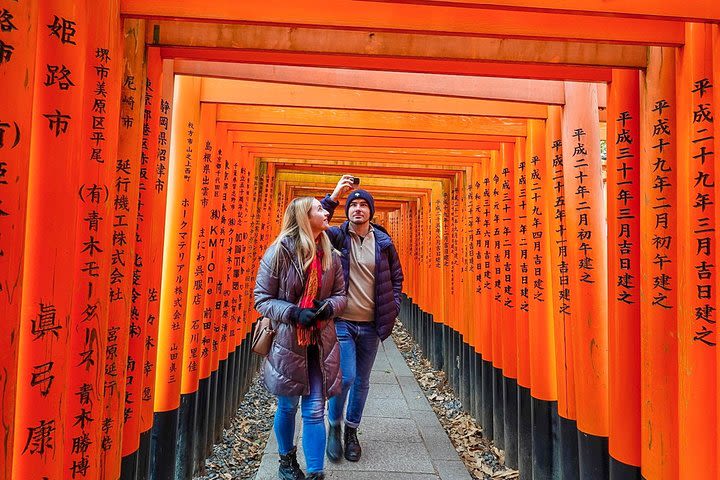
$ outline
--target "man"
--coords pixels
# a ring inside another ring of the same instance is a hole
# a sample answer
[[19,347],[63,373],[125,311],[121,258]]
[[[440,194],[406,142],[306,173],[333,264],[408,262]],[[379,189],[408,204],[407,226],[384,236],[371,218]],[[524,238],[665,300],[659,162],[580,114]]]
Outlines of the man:
[[347,220],[339,227],[332,227],[326,231],[334,247],[340,251],[347,290],[348,304],[341,317],[336,318],[335,326],[340,347],[343,389],[341,394],[330,399],[328,405],[328,417],[330,425],[326,452],[330,461],[338,461],[343,454],[343,446],[341,442],[341,428],[346,399],[348,403],[345,420],[344,455],[347,460],[355,462],[362,456],[357,434],[369,388],[369,379],[380,341],[385,340],[391,333],[399,310],[403,276],[398,254],[387,231],[378,225],[371,223],[375,210],[374,199],[369,192],[355,188],[352,175],[343,175],[333,192],[321,201],[323,206],[332,216],[341,196],[350,191],[345,206]]

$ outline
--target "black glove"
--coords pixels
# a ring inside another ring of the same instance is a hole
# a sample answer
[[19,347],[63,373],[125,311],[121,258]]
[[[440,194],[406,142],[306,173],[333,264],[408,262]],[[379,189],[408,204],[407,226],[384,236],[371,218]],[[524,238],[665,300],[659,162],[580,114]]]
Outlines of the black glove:
[[313,325],[316,321],[315,314],[318,310],[315,308],[305,308],[293,307],[290,313],[290,317],[295,324],[300,325],[307,328]]
[[331,303],[327,301],[323,302],[319,301],[316,299],[312,301],[316,311],[319,311],[325,302],[327,304],[323,311],[317,314],[316,319],[319,320],[325,320],[330,319],[334,317],[334,312]]

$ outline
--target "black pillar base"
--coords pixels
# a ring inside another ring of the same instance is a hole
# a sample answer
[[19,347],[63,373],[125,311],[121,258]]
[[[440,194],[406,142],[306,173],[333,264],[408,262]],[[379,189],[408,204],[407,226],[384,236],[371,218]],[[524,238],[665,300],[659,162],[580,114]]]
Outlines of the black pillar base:
[[175,461],[177,445],[178,409],[165,412],[155,412],[154,416],[152,434],[152,448],[150,477],[154,480],[175,480]]
[[152,430],[152,428],[140,434],[140,442],[138,452],[137,473],[136,480],[148,480],[150,472],[151,454]]
[[493,367],[493,426],[494,434],[493,439],[497,447],[501,449],[505,449],[504,440],[504,418],[505,414],[504,410],[503,385],[503,378],[502,370],[494,366]]
[[233,398],[233,391],[236,384],[236,355],[234,350],[229,352],[227,362],[227,368],[223,412],[224,410],[223,421],[223,428],[230,428],[230,422],[234,409],[232,408]]
[[207,458],[206,447],[208,440],[208,428],[210,424],[210,393],[211,381],[209,377],[199,380],[198,391],[198,399],[196,425],[196,429],[198,433],[197,441],[195,444],[195,460],[194,471],[199,475],[205,475],[205,464],[204,460]]
[[514,469],[518,469],[518,418],[517,414],[518,410],[517,395],[518,387],[516,379],[503,377],[504,424],[504,439],[505,461],[507,466]]
[[466,411],[472,412],[473,408],[473,390],[471,380],[472,382],[472,361],[474,354],[471,346],[463,340],[462,361],[462,366],[461,379],[462,377],[461,389],[464,393],[463,405]]
[[482,360],[482,406],[481,423],[483,427],[483,434],[486,439],[494,439],[494,424],[493,391],[494,369],[490,360]]
[[626,464],[610,456],[609,462],[610,470],[610,480],[641,480],[642,476],[641,477],[640,467]]
[[195,427],[195,423],[197,400],[197,392],[180,395],[180,405],[178,417],[177,451],[175,458],[176,465],[175,470],[176,479],[181,480],[190,480],[193,475],[194,451],[194,443],[197,439],[197,430]]
[[243,339],[236,349],[237,367],[236,366],[237,374],[237,384],[234,391],[233,402],[232,406],[233,418],[246,391],[248,375],[252,375],[249,369],[249,359],[246,355],[245,346],[245,339]]
[[557,402],[548,401],[532,398],[532,422],[533,480],[553,480],[559,477],[559,471],[556,470],[556,461],[557,455],[555,450],[559,448],[559,435],[557,431],[557,425],[554,418],[553,411],[557,411]]
[[578,446],[577,436],[578,434],[576,421],[560,417],[560,462],[562,470],[562,479],[580,479],[579,469]]
[[122,457],[121,464],[120,480],[134,480],[137,478],[138,462],[138,450],[126,456]]
[[587,434],[578,430],[578,446],[580,478],[584,480],[606,480],[609,476],[609,467],[608,438]]
[[218,386],[217,395],[215,401],[216,408],[215,411],[215,416],[214,443],[219,443],[222,439],[222,434],[224,425],[225,403],[227,392],[227,372],[228,368],[227,359],[221,360],[219,361],[218,372]]
[[211,371],[209,393],[210,398],[208,399],[209,405],[208,417],[206,419],[207,425],[206,429],[207,429],[205,449],[205,458],[209,457],[212,453],[212,447],[215,442],[215,419],[217,415],[216,411],[217,407],[218,384],[219,382],[218,377],[219,373],[218,370]]
[[532,413],[531,392],[529,388],[518,385],[518,468],[523,479],[533,479],[532,437]]
[[449,329],[452,333],[453,343],[453,389],[462,404],[461,377],[462,361],[461,338],[459,333],[453,329]]
[[475,393],[474,398],[474,417],[479,424],[483,423],[482,419],[483,411],[482,407],[483,397],[483,389],[482,374],[483,362],[481,353],[476,350],[473,361],[474,362],[473,369],[473,379],[472,388]]
[[443,354],[443,336],[442,327],[439,323],[433,322],[433,327],[434,331],[433,338],[433,348],[435,360],[434,368],[439,371],[444,369],[445,361]]

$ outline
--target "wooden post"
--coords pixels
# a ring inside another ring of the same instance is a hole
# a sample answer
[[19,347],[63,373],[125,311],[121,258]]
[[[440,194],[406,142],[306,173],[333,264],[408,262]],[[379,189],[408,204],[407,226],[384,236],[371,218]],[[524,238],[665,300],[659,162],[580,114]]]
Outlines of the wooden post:
[[[121,478],[134,478],[146,475],[149,444],[142,438],[144,409],[152,396],[146,380],[155,362],[146,363],[147,344],[156,344],[156,334],[151,336],[151,330],[156,329],[157,308],[150,315],[151,305],[157,305],[159,298],[159,282],[161,262],[157,257],[162,255],[161,242],[157,242],[157,236],[161,236],[164,217],[164,180],[160,181],[160,174],[164,179],[165,173],[158,171],[158,141],[160,108],[162,89],[162,61],[158,48],[150,48],[147,52],[147,75],[144,95],[141,101],[143,115],[140,160],[140,177],[133,277],[132,304],[130,319],[128,355],[128,378],[126,390],[127,414],[123,426],[122,461]],[[158,279],[154,284],[151,278]]]
[[[712,25],[712,47],[711,49],[713,58],[713,78],[716,82],[720,77],[720,27]],[[720,151],[720,122],[714,122],[714,152]],[[713,105],[716,112],[720,106],[720,88],[713,88]],[[720,224],[720,209],[715,208],[715,219],[716,225]],[[715,266],[720,260],[720,252],[716,248],[715,257]],[[718,424],[719,428],[716,433],[720,437],[720,416],[718,416]],[[717,444],[716,459],[719,452],[720,454],[720,440]],[[720,369],[717,369],[716,386],[720,376]],[[716,197],[720,188],[720,184],[716,183]],[[720,395],[718,395],[718,404],[720,407]],[[717,277],[715,284],[717,286]],[[720,362],[720,359],[715,360]]]
[[204,329],[202,325],[205,271],[207,267],[208,241],[210,224],[211,166],[216,125],[215,113],[217,105],[202,105],[200,111],[199,135],[197,138],[198,160],[194,197],[194,208],[188,271],[189,278],[186,303],[186,319],[183,351],[181,393],[179,420],[179,436],[178,447],[180,459],[176,475],[181,478],[192,477],[195,463],[194,459],[195,445],[200,443],[197,419],[199,375],[202,346],[205,342],[204,332],[211,336],[211,328]]
[[102,450],[102,425],[106,364],[106,342],[108,329],[110,273],[112,246],[113,202],[110,193],[113,187],[118,140],[122,56],[119,5],[118,1],[108,1],[97,7],[96,12],[103,21],[89,22],[87,47],[84,60],[86,87],[83,96],[82,148],[78,167],[80,195],[78,199],[77,226],[74,290],[73,303],[69,325],[70,346],[67,355],[73,367],[65,385],[68,408],[64,421],[65,441],[64,471],[87,478],[101,478],[98,459]]
[[558,447],[553,425],[557,418],[557,388],[553,307],[553,279],[551,274],[550,231],[552,184],[548,174],[545,122],[541,120],[528,119],[526,167],[527,173],[528,251],[530,301],[529,306],[529,335],[532,406],[532,429],[533,475],[537,478],[552,478],[557,475],[553,461],[555,451]]
[[607,263],[605,210],[600,159],[599,124],[597,104],[597,89],[596,85],[565,82],[566,103],[563,113],[562,135],[566,210],[570,285],[573,292],[573,320],[575,383],[578,411],[580,477],[584,479],[607,478],[608,472],[607,444],[608,426],[607,390]]
[[147,297],[147,313],[142,318],[146,319],[146,333],[144,337],[142,394],[140,452],[138,460],[138,480],[146,480],[150,476],[151,450],[151,438],[154,416],[155,381],[157,369],[157,350],[159,327],[161,282],[164,260],[164,247],[168,182],[168,168],[170,152],[170,135],[172,124],[174,85],[173,60],[162,60],[159,65],[156,60],[157,50],[150,47],[148,51],[148,79],[155,79],[156,97],[151,107],[148,152],[151,168],[149,174],[151,190],[144,192],[149,194],[141,196],[145,210],[144,218],[154,220],[138,226],[148,226],[148,236],[141,237],[146,244],[143,253],[143,273],[147,274],[145,293]]
[[631,478],[638,475],[641,460],[640,447],[640,369],[640,283],[641,279],[640,260],[640,117],[639,72],[615,69],[608,90],[607,184],[608,220],[608,257],[609,389],[609,446],[611,475],[615,478]]
[[677,295],[678,281],[677,268],[677,215],[674,207],[677,203],[675,55],[671,48],[650,48],[647,72],[641,75],[641,117],[640,210],[651,215],[641,215],[640,241],[641,297],[641,453],[641,468],[643,477],[663,480],[678,478],[678,431]]
[[143,105],[145,85],[145,22],[140,20],[124,20],[124,55],[117,157],[114,161],[114,176],[110,191],[113,233],[111,250],[109,311],[106,350],[105,382],[103,396],[103,429],[100,464],[102,478],[113,479],[120,477],[123,424],[126,414],[133,414],[134,410],[126,411],[126,381],[133,289],[133,271],[135,263],[135,239],[137,224],[140,172],[140,160],[143,120]]
[[715,253],[717,242],[715,230],[715,171],[713,83],[711,26],[707,24],[686,23],[686,45],[677,52],[677,161],[678,269],[680,292],[678,296],[678,368],[679,478],[717,478],[716,446],[717,431],[708,428],[708,424],[716,425],[716,362],[717,335],[715,327],[717,307]]
[[531,398],[530,327],[529,322],[530,286],[529,276],[531,265],[529,261],[528,239],[527,164],[527,143],[525,137],[517,137],[515,144],[515,159],[514,170],[515,182],[514,209],[515,213],[514,238],[513,242],[516,252],[514,267],[514,288],[517,300],[515,314],[517,338],[516,353],[518,368],[518,468],[524,476],[532,477],[533,467],[532,461]]
[[4,312],[3,333],[0,337],[0,406],[0,438],[4,446],[0,458],[0,480],[10,480],[12,476],[14,429],[15,418],[20,317],[22,291],[19,287],[23,281],[23,255],[24,249],[29,169],[29,160],[33,107],[34,82],[26,79],[35,79],[35,65],[38,21],[37,0],[24,0],[4,5],[0,45],[0,81],[6,93],[0,106],[0,218],[0,311]]
[[493,408],[493,380],[494,376],[493,361],[492,320],[492,308],[494,304],[493,293],[494,289],[493,282],[493,258],[492,247],[493,243],[491,222],[492,218],[492,204],[491,165],[492,159],[489,157],[484,159],[480,166],[481,198],[481,232],[482,280],[482,290],[480,304],[482,313],[480,319],[480,343],[483,356],[483,410],[482,421],[484,429],[488,438],[495,438],[493,426],[494,417]]
[[501,449],[505,447],[505,438],[504,429],[505,423],[503,377],[504,358],[503,354],[501,329],[502,325],[502,236],[501,181],[502,159],[499,152],[495,152],[490,161],[491,208],[492,274],[493,287],[491,307],[491,327],[494,375],[493,386],[493,418],[494,440]]
[[[21,290],[22,296],[18,337],[18,359],[16,405],[13,450],[13,478],[61,478],[69,473],[64,470],[64,425],[68,402],[64,386],[71,363],[66,354],[69,347],[69,323],[75,275],[76,232],[77,226],[75,221],[78,205],[78,168],[82,142],[83,91],[85,83],[85,55],[88,38],[86,1],[49,0],[38,3],[37,55],[34,79],[26,79],[33,86],[32,129],[20,133],[30,137],[27,195],[27,217]],[[85,465],[76,465],[79,471]]]
[[159,330],[157,344],[157,372],[155,382],[153,450],[155,461],[151,476],[159,479],[174,478],[177,449],[177,425],[181,386],[186,294],[189,276],[190,234],[192,229],[196,160],[198,152],[197,131],[199,124],[199,109],[200,79],[178,76],[175,80],[174,102],[170,148],[170,154],[163,262],[163,278],[160,296]]

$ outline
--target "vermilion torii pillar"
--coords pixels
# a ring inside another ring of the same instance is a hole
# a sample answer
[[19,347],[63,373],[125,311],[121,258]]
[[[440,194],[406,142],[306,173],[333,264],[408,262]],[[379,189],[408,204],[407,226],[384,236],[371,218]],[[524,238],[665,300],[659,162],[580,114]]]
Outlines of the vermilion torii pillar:
[[526,165],[528,226],[527,241],[528,245],[529,295],[529,334],[532,416],[531,420],[533,463],[533,478],[550,479],[558,475],[553,459],[559,446],[558,437],[553,435],[554,425],[557,421],[557,377],[555,359],[555,337],[553,316],[555,280],[551,274],[551,258],[550,219],[553,212],[553,196],[552,181],[548,176],[548,157],[546,149],[546,121],[530,119],[528,125]]
[[[78,168],[82,142],[83,90],[85,86],[85,56],[87,45],[87,2],[69,0],[50,0],[37,4],[37,66],[34,76],[26,79],[34,87],[31,128],[21,134],[30,136],[27,194],[27,219],[25,243],[12,248],[23,248],[24,272],[20,290],[22,298],[18,336],[18,359],[16,404],[13,450],[13,478],[61,478],[67,473],[64,468],[64,425],[68,402],[65,390],[65,382],[71,363],[66,354],[69,347],[69,322],[77,266],[75,262],[78,200]],[[81,471],[85,466],[83,461],[73,467]],[[27,28],[30,24],[23,22],[20,28]],[[90,421],[82,417],[88,427]]]
[[573,292],[573,348],[578,424],[580,479],[605,479],[608,474],[607,456],[608,416],[607,393],[608,384],[607,367],[607,262],[605,212],[600,157],[599,126],[596,85],[565,82],[566,103],[563,113],[562,137],[569,266],[570,285]]
[[[640,412],[640,310],[641,306],[640,289],[641,276],[640,263],[640,215],[640,116],[639,75],[637,71],[613,70],[613,80],[608,89],[607,189],[608,214],[608,258],[609,388],[609,435],[610,470],[613,478],[633,478],[638,475],[641,461],[640,434],[641,423]],[[634,384],[639,388],[627,388]]]
[[4,312],[4,334],[0,336],[0,384],[5,385],[0,392],[0,403],[2,407],[0,435],[5,441],[5,447],[0,455],[0,478],[11,478],[12,472],[16,401],[18,346],[22,290],[15,286],[23,283],[23,258],[29,173],[29,161],[34,83],[26,80],[35,78],[35,59],[37,39],[37,0],[21,0],[5,6],[3,19],[0,23],[3,34],[0,44],[0,82],[10,94],[5,95],[0,106],[0,209],[0,311]]
[[678,297],[678,370],[679,478],[715,478],[717,474],[717,431],[707,426],[717,423],[716,351],[717,291],[717,269],[715,262],[717,245],[715,184],[717,180],[715,168],[713,88],[714,84],[712,58],[712,34],[710,25],[687,23],[686,28],[686,42],[684,48],[678,49],[676,82],[677,100],[677,159],[678,271],[680,291]]
[[578,467],[577,416],[572,326],[574,322],[573,296],[569,273],[570,269],[568,253],[569,245],[564,172],[562,128],[562,108],[558,106],[548,106],[548,118],[546,122],[546,154],[549,160],[546,165],[546,175],[552,187],[550,196],[551,210],[549,217],[550,226],[549,231],[554,328],[555,340],[555,357],[558,401],[560,464],[563,476],[573,478],[579,476]]
[[83,471],[87,477],[101,478],[100,464],[97,460],[108,444],[103,442],[103,403],[105,399],[106,343],[108,329],[110,273],[113,238],[113,204],[110,193],[113,187],[118,144],[122,54],[119,9],[119,1],[108,1],[97,7],[95,11],[103,21],[89,22],[87,47],[84,60],[86,87],[83,93],[82,146],[79,161],[79,186],[85,194],[78,198],[74,292],[72,310],[69,323],[70,348],[67,354],[71,367],[65,387],[68,407],[64,427],[65,446],[64,453],[64,469],[79,476]]
[[678,426],[677,407],[678,403],[677,338],[678,279],[677,250],[677,189],[675,63],[675,53],[673,49],[657,47],[649,49],[648,67],[645,73],[641,73],[641,131],[640,174],[641,210],[646,215],[641,215],[640,235],[641,303],[641,451],[642,475],[648,479],[678,479]]
[[151,475],[159,479],[174,479],[177,443],[177,426],[181,387],[186,295],[189,275],[190,241],[193,217],[194,189],[198,150],[197,140],[200,104],[199,99],[200,79],[179,76],[175,80],[175,88],[169,165],[167,207],[164,248],[162,289],[160,295],[159,330],[157,344],[157,372],[155,384],[153,443],[155,461]]

